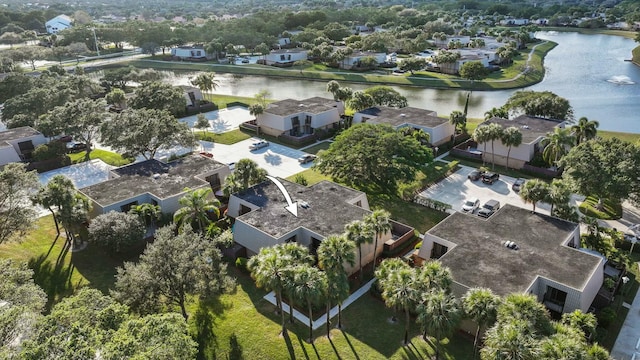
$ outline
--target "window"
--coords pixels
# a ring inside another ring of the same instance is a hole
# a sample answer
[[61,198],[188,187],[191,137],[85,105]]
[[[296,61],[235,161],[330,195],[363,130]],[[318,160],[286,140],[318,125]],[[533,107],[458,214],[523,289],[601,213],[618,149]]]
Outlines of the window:
[[220,179],[219,174],[212,174],[214,175],[207,176],[205,179],[210,185],[212,189],[214,192],[220,189],[221,187],[221,183]]
[[361,201],[357,201],[355,204],[356,206],[361,207],[362,207],[362,202]]
[[321,243],[321,240],[311,237],[311,244],[310,253],[315,257],[317,254],[317,250]]
[[309,115],[307,115],[305,119],[304,129],[304,133],[307,134],[311,134],[313,133],[311,125],[312,119],[313,118]]
[[[545,301],[555,304],[561,307],[564,307],[565,301],[566,301],[567,293],[563,291],[550,286],[547,286],[547,290],[545,294]],[[562,310],[561,308],[559,312],[563,311]]]
[[129,212],[131,208],[138,205],[138,202],[136,201],[134,201],[127,204],[121,206],[121,212]]
[[246,206],[241,204],[240,207],[240,209],[239,216],[250,212],[251,210],[252,209]]
[[280,60],[283,61],[285,60],[285,55],[283,54],[280,55]]
[[442,256],[448,251],[448,247],[438,243],[434,242],[434,244],[431,253],[431,258],[435,259],[439,259]]
[[296,116],[291,118],[292,128],[290,131],[290,135],[294,136],[298,136],[299,135],[300,127],[300,122],[298,117]]
[[297,241],[296,235],[294,235],[289,238],[285,240],[285,243],[296,243]]

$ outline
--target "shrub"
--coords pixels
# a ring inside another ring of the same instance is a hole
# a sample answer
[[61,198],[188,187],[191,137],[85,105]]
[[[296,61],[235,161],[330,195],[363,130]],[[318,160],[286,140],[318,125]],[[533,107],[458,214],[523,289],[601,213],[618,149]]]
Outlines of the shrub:
[[304,175],[299,173],[300,174],[296,174],[294,178],[294,182],[301,185],[306,186],[308,185],[308,182]]
[[129,248],[144,239],[146,228],[141,220],[137,215],[112,211],[105,214],[97,216],[91,223],[88,228],[89,236],[89,241],[117,253]]
[[605,307],[597,314],[598,324],[603,327],[607,327],[615,320],[617,316],[616,312],[613,308],[609,307]]
[[235,266],[242,271],[246,273],[250,272],[249,271],[247,267],[248,259],[243,257],[238,257],[235,262]]
[[47,144],[43,144],[36,147],[32,155],[35,161],[43,161],[60,158],[64,157],[66,153],[66,147],[65,143],[54,141]]

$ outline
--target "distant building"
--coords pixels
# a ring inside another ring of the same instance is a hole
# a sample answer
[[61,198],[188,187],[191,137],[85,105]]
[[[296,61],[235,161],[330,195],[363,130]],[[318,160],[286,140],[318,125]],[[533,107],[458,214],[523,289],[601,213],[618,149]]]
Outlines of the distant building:
[[13,162],[19,162],[31,159],[31,156],[36,146],[47,143],[47,141],[43,134],[36,130],[30,127],[19,127],[16,128],[0,131],[0,167]]
[[176,58],[183,60],[204,60],[208,59],[207,53],[202,46],[179,46],[171,49],[171,55]]
[[47,21],[45,24],[46,29],[49,34],[56,34],[60,31],[64,30],[71,27],[73,23],[73,19],[68,16],[63,14],[64,15],[59,15]]
[[264,62],[266,65],[281,66],[279,67],[291,66],[297,61],[307,60],[307,50],[300,48],[294,48],[290,49],[283,49],[273,50],[268,54],[264,56]]
[[350,69],[354,68],[359,67],[362,59],[366,57],[370,57],[374,58],[377,64],[380,64],[386,61],[386,53],[381,52],[365,51],[354,51],[353,53],[345,57],[345,59],[339,63],[341,69]]

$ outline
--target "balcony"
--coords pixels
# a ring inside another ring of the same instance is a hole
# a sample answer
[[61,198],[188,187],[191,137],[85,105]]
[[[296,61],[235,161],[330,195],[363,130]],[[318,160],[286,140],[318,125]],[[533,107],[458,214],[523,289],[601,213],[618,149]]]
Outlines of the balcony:
[[384,252],[392,252],[399,247],[409,241],[414,237],[415,233],[414,228],[411,227],[392,220],[390,220],[392,227],[391,232],[391,239],[387,240],[384,245]]

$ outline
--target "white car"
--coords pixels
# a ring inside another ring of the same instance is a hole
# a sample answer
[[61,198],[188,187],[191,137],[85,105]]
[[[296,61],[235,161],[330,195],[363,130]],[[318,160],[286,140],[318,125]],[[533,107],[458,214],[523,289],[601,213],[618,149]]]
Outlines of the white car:
[[260,141],[255,142],[250,145],[249,148],[252,151],[260,149],[264,147],[268,147],[270,143],[264,140],[260,140]]
[[465,200],[464,205],[463,203],[462,210],[463,212],[474,213],[476,209],[478,209],[480,203],[479,199],[475,198],[472,198]]

